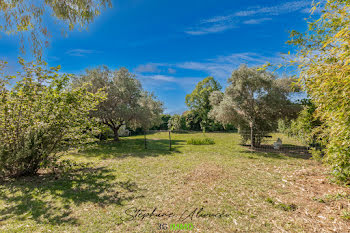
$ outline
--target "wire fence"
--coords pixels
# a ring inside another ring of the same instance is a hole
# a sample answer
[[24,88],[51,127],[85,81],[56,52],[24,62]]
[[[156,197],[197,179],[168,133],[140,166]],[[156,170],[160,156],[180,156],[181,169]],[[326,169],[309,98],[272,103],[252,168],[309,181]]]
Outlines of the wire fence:
[[[141,135],[143,135],[144,140],[143,144],[145,149],[159,149],[164,150],[164,149],[172,151],[176,148],[173,146],[183,145],[186,141],[187,140],[179,139],[175,139],[173,138],[173,134],[188,134],[199,133],[203,133],[202,131],[180,130],[171,130],[173,131],[165,130],[146,130],[148,131],[137,132],[139,133],[130,134],[130,136]],[[150,136],[159,133],[166,133],[168,137],[164,138],[165,137],[157,138],[151,138],[147,137]],[[225,131],[216,131],[206,132],[209,133],[235,133],[238,131],[236,130],[227,131],[229,130]]]
[[[238,143],[242,146],[253,152],[261,152],[282,153],[288,156],[298,157],[305,158],[310,158],[309,147],[297,141],[296,139],[288,137],[287,135],[281,134],[262,132],[255,132],[253,135],[253,139],[254,143],[252,148],[251,138],[252,136],[250,131],[242,132],[238,132],[242,141]],[[175,131],[163,130],[149,130],[140,132],[136,134],[130,134],[130,136],[135,135],[144,135],[142,143],[145,149],[149,149],[166,150],[170,151],[174,149],[177,145],[184,144],[185,140],[174,140],[173,133],[182,134],[201,133],[201,131],[197,131],[179,130]],[[168,137],[154,138],[148,138],[152,135],[158,133],[166,133]],[[237,131],[215,131],[213,132],[206,132],[209,133],[237,133]]]
[[[252,134],[251,132],[240,132],[242,140],[241,144],[246,147],[253,151],[259,152],[263,152],[282,153],[289,156],[306,158],[310,158],[312,156],[309,152],[309,146],[304,144],[293,138],[283,134],[273,133],[260,132]],[[253,140],[250,139],[253,137]]]

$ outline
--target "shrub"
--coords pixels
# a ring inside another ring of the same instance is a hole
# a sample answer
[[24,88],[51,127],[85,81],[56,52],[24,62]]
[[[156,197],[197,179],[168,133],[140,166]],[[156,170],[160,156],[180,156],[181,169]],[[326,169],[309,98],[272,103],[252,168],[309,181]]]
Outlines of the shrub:
[[196,145],[208,145],[215,144],[215,142],[212,138],[198,139],[192,138],[189,140],[187,140],[187,144]]
[[279,119],[278,122],[278,126],[277,130],[279,133],[283,133],[288,134],[290,129],[291,121],[290,121],[287,119]]
[[292,120],[289,129],[287,130],[289,135],[294,137],[298,139],[305,144],[315,147],[316,143],[320,143],[319,138],[320,138],[318,134],[317,129],[321,124],[321,122],[317,117],[316,119],[315,114],[316,106],[309,100],[304,100],[303,103],[304,107],[303,109],[299,114],[298,118],[294,120]]
[[288,44],[295,45],[297,49],[295,58],[287,63],[296,64],[299,70],[299,82],[315,105],[315,116],[320,119],[321,125],[316,128],[324,145],[324,161],[331,165],[334,175],[342,181],[350,183],[350,85],[350,69],[349,36],[350,32],[349,21],[350,16],[349,5],[349,1],[331,0],[325,1],[316,1],[314,8],[323,12],[316,17],[308,21],[307,31],[303,33],[292,30]]
[[[44,63],[37,64],[31,63],[25,63],[20,59],[20,63],[23,67],[24,72],[20,73],[19,77],[1,77],[0,83],[0,177],[11,176],[34,175],[40,168],[48,166],[57,160],[57,154],[66,150],[70,147],[80,143],[89,141],[90,137],[94,132],[91,122],[88,118],[89,111],[93,109],[103,97],[102,92],[95,95],[87,92],[84,86],[74,89],[68,90],[67,87],[69,83],[69,75],[62,74],[58,74],[59,68],[46,69]],[[18,78],[19,80],[9,91],[6,87],[11,78]]]

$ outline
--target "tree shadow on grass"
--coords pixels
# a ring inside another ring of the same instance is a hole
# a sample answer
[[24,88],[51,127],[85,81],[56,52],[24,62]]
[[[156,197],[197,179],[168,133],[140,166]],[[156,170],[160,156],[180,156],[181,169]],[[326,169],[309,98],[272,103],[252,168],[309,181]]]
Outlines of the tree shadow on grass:
[[[239,151],[241,153],[246,154],[250,156],[254,155],[256,156],[268,158],[281,159],[286,159],[286,157],[278,153],[264,152],[259,152],[255,150],[249,150],[251,149],[247,150]],[[255,157],[250,157],[248,158],[252,159]]]
[[78,154],[71,154],[74,156],[95,157],[99,157],[103,159],[116,158],[139,157],[139,158],[150,157],[156,157],[160,155],[170,155],[174,153],[180,153],[179,148],[181,148],[186,141],[184,140],[172,140],[172,151],[169,150],[169,140],[165,139],[147,139],[147,148],[145,150],[144,139],[140,138],[141,139],[123,139],[118,142],[109,141],[96,143],[97,144],[90,145],[90,147],[80,151]]
[[274,149],[272,145],[262,145],[253,149],[250,148],[250,145],[240,145],[245,147],[249,150],[243,151],[240,152],[244,153],[254,153],[254,154],[259,156],[273,158],[282,159],[286,159],[286,157],[289,157],[301,159],[310,159],[311,155],[308,151],[307,147],[293,145],[287,144],[283,144],[283,146],[279,149],[278,150]]
[[123,203],[131,200],[145,197],[139,193],[140,189],[135,182],[129,181],[116,181],[116,177],[112,175],[110,170],[103,167],[99,168],[90,168],[77,170],[58,178],[51,174],[48,174],[35,177],[25,177],[18,180],[1,182],[0,185],[0,198],[6,204],[0,207],[0,222],[9,219],[23,220],[27,219],[31,219],[39,223],[47,223],[55,225],[66,224],[79,225],[78,219],[72,216],[73,211],[72,206],[78,207],[85,203],[92,203],[97,204],[101,207],[108,205],[123,205]]

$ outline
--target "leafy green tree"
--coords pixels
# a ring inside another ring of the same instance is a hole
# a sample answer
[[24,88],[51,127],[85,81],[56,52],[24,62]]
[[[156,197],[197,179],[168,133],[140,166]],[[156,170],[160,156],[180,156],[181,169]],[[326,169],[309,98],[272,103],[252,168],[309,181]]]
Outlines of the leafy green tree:
[[233,71],[231,78],[228,80],[230,84],[226,89],[224,94],[218,91],[212,93],[210,100],[213,107],[209,116],[223,124],[232,124],[236,126],[245,140],[250,138],[252,146],[256,146],[260,145],[262,137],[272,131],[277,130],[277,123],[278,119],[288,116],[295,116],[300,109],[299,105],[292,103],[288,97],[292,90],[290,86],[292,80],[287,78],[283,79],[278,79],[271,73],[242,65],[237,70]]
[[24,40],[27,39],[31,42],[30,46],[35,54],[39,57],[41,57],[43,47],[49,44],[48,40],[51,35],[44,22],[45,18],[50,17],[56,20],[57,24],[62,22],[69,25],[69,29],[72,30],[78,24],[80,28],[84,28],[98,16],[103,9],[107,7],[111,7],[111,0],[38,0],[34,1],[22,0],[2,0],[0,3],[0,14],[2,15],[2,19],[0,22],[0,30],[8,34],[12,34],[19,35],[22,42],[22,51],[24,51]]
[[208,116],[209,111],[210,113],[211,107],[209,99],[210,95],[215,91],[219,91],[222,88],[220,84],[212,77],[208,77],[198,83],[195,88],[192,92],[191,94],[186,95],[186,99],[185,101],[187,105],[193,113],[198,115],[198,120],[200,123],[201,128],[205,131],[205,127],[206,129],[210,124],[210,120]]
[[168,123],[168,128],[170,131],[174,131],[174,130],[176,131],[181,129],[181,116],[177,114],[173,115],[170,119]]
[[162,114],[161,117],[161,123],[158,125],[153,126],[151,129],[152,130],[168,130],[168,123],[171,117],[171,115],[169,114]]
[[300,81],[316,107],[314,115],[321,120],[322,124],[318,127],[322,137],[327,141],[324,160],[332,165],[334,173],[338,178],[349,181],[350,179],[350,132],[350,65],[349,41],[350,29],[350,0],[327,0],[326,2],[316,3],[315,8],[319,7],[322,11],[320,18],[311,17],[308,24],[308,31],[301,33],[292,30],[289,43],[296,46],[298,50],[297,57],[290,62],[297,64],[300,69]]
[[[88,92],[86,86],[82,86],[69,90],[68,87],[70,79],[69,75],[59,73],[60,67],[54,67],[48,70],[44,63],[35,64],[31,63],[26,63],[22,60],[20,62],[24,71],[17,76],[1,76],[0,91],[0,176],[18,176],[35,174],[40,168],[48,166],[57,160],[57,154],[66,150],[70,147],[79,144],[90,141],[89,135],[93,133],[94,126],[88,116],[90,111],[95,108],[98,103],[104,97],[102,92],[97,91],[94,95]],[[19,81],[10,89],[6,88],[10,80],[18,77]]]
[[158,125],[162,123],[162,118],[161,118],[163,111],[163,103],[157,100],[153,93],[148,93],[147,91],[143,91],[140,99],[139,100],[139,110],[135,117],[134,121],[136,122],[136,125],[140,125],[143,130],[147,130],[153,126]]
[[291,120],[289,128],[286,129],[286,133],[290,134],[289,135],[297,138],[304,143],[310,145],[308,146],[314,147],[319,144],[321,143],[318,130],[320,125],[321,125],[321,121],[319,119],[315,118],[315,113],[316,107],[309,99],[305,99],[302,103],[304,107],[303,108],[303,109],[299,114],[297,119],[295,119]]
[[186,125],[186,117],[185,119],[184,115],[179,116],[181,117],[180,120],[180,129],[183,130],[188,130],[187,126]]
[[186,129],[189,130],[199,131],[201,129],[200,124],[199,118],[198,114],[192,111],[187,111],[182,114],[182,118],[184,118],[185,124]]
[[107,95],[107,99],[99,104],[96,110],[91,111],[91,117],[95,117],[103,124],[109,127],[113,132],[115,141],[119,140],[118,130],[123,125],[134,129],[141,127],[147,129],[156,124],[161,124],[161,115],[163,111],[163,105],[160,101],[156,100],[153,94],[143,91],[141,84],[126,68],[120,68],[119,70],[111,71],[106,66],[88,70],[87,69],[85,74],[75,78],[73,83],[73,87],[79,86],[85,83],[90,83],[90,92],[94,93],[103,88]]

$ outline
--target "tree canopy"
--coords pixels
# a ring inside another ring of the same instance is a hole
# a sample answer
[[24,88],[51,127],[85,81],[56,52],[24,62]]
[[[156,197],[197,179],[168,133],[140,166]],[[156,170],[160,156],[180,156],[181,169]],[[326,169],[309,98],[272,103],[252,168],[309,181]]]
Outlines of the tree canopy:
[[172,115],[168,122],[168,128],[170,131],[174,131],[182,129],[181,128],[181,116],[177,114]]
[[[71,146],[90,141],[90,136],[94,128],[92,122],[88,118],[89,112],[94,109],[99,102],[105,97],[101,91],[97,90],[94,95],[87,91],[87,87],[83,85],[72,89],[68,90],[70,75],[59,73],[60,67],[54,67],[48,70],[44,64],[25,63],[22,59],[20,62],[24,71],[16,76],[0,76],[0,176],[12,176],[31,175],[37,172],[39,168],[44,167],[53,162],[57,159],[56,153],[63,152]],[[13,78],[17,78],[20,80],[10,89],[5,88]]]
[[[277,128],[277,119],[289,116],[295,116],[299,109],[298,105],[291,102],[287,95],[292,91],[289,85],[292,81],[286,78],[282,79],[278,79],[272,73],[254,68],[249,68],[245,65],[241,65],[237,70],[233,71],[231,78],[228,80],[229,84],[224,93],[217,91],[213,92],[210,98],[211,104],[213,108],[208,116],[224,124],[233,124],[238,128],[246,140],[252,136],[252,145],[259,145],[261,137]],[[251,136],[248,130],[253,131]]]
[[159,101],[155,99],[154,95],[143,90],[140,82],[126,68],[122,68],[113,71],[104,66],[93,69],[86,70],[86,73],[76,78],[73,83],[73,86],[79,86],[85,83],[91,83],[90,90],[93,94],[101,88],[107,93],[107,99],[99,104],[96,110],[91,112],[91,116],[99,119],[101,123],[106,125],[112,129],[114,133],[114,138],[117,142],[119,139],[118,132],[119,128],[123,125],[133,128],[141,127],[147,129],[156,124],[161,124],[161,115],[163,111],[163,104]]
[[198,114],[200,124],[201,124],[202,129],[203,129],[209,125],[209,121],[208,114],[211,109],[211,107],[209,99],[210,95],[215,91],[219,91],[222,88],[220,84],[212,77],[207,77],[198,83],[192,93],[187,95],[185,101],[187,105],[194,113],[194,114]]
[[68,25],[71,31],[77,24],[80,28],[84,28],[98,16],[105,7],[111,7],[111,0],[39,0],[35,1],[21,0],[2,0],[0,3],[0,16],[2,19],[0,22],[0,31],[9,34],[19,35],[22,43],[22,51],[24,51],[25,40],[28,39],[32,52],[40,58],[42,55],[42,48],[48,46],[50,34],[49,30],[44,22],[44,19],[50,17],[56,20],[56,23],[63,23]]

